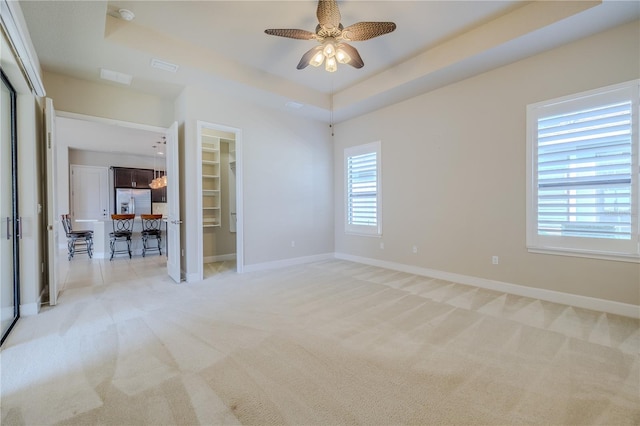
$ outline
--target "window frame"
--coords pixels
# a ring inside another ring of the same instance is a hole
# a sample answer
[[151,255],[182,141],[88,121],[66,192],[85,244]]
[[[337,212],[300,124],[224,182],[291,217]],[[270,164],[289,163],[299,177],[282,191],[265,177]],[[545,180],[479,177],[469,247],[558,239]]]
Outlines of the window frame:
[[[640,263],[640,144],[639,135],[640,113],[639,109],[640,89],[639,79],[527,105],[527,143],[526,224],[527,228],[526,243],[528,252],[592,258]],[[597,238],[539,235],[538,230],[538,120],[556,114],[568,114],[579,109],[597,106],[620,100],[631,100],[631,192],[631,240],[617,240],[610,238]]]
[[[344,213],[345,233],[351,235],[367,236],[378,237],[382,237],[382,164],[381,141],[377,141],[368,143],[344,148]],[[349,223],[349,192],[349,167],[348,163],[350,157],[374,153],[376,153],[376,225],[358,225]]]

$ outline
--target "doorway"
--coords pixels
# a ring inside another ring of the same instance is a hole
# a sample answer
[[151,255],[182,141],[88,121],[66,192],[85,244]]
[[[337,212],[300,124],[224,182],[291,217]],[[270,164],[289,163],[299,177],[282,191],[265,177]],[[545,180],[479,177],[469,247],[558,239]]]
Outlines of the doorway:
[[202,279],[230,270],[242,272],[243,261],[242,214],[242,185],[241,130],[227,126],[197,121],[198,145],[198,167],[197,180],[199,197],[198,206],[198,226],[201,231],[198,241],[198,276]]
[[[167,224],[162,226],[164,248],[169,248],[162,257],[168,273],[174,281],[180,282],[180,262],[179,231],[175,229],[180,227],[179,217],[171,216],[177,208],[170,208],[173,199],[178,206],[179,190],[168,187],[173,185],[178,186],[178,169],[170,167],[173,159],[177,165],[177,124],[164,128],[58,111],[56,121],[56,131],[58,138],[56,175],[58,183],[55,193],[60,202],[58,215],[63,214],[75,209],[78,193],[72,194],[68,191],[76,189],[75,175],[79,172],[89,175],[89,179],[81,178],[78,185],[88,186],[88,190],[78,191],[95,200],[79,204],[96,207],[94,211],[76,212],[76,216],[83,216],[83,220],[93,222],[94,232],[99,226],[102,245],[102,258],[108,249],[107,242],[110,223],[110,214],[114,212],[114,184],[113,173],[109,171],[111,166],[120,166],[132,168],[155,170],[161,162],[167,178],[166,196],[160,201],[156,200],[152,202],[153,212],[165,215]],[[159,161],[157,145],[161,140],[165,141],[164,160]],[[106,194],[101,195],[91,188],[104,188],[106,178]],[[57,242],[60,248],[64,247],[62,238]]]

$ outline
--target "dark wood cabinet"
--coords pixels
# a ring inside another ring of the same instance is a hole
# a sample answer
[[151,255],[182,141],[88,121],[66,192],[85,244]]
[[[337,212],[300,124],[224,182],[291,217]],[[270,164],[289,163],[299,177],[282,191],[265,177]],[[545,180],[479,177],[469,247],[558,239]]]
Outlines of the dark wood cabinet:
[[153,179],[154,171],[150,169],[142,169],[118,167],[114,167],[114,187],[119,188],[140,188],[144,189],[149,188],[149,185]]

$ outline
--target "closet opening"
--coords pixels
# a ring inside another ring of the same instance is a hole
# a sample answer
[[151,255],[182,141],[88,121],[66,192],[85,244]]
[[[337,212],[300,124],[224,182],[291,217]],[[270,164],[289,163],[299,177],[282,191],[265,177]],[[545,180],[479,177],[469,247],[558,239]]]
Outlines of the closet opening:
[[199,162],[200,205],[198,209],[201,233],[199,253],[201,257],[201,278],[205,279],[220,273],[231,270],[241,272],[242,264],[241,230],[238,223],[240,218],[238,204],[240,188],[238,142],[239,130],[208,123],[198,122]]

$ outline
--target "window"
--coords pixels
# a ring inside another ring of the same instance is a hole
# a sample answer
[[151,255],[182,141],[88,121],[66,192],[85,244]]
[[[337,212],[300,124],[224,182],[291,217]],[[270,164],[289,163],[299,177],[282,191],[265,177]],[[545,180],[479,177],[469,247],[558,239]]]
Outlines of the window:
[[640,227],[638,219],[638,206],[640,195],[639,172],[638,102],[640,85],[638,80],[576,95],[530,105],[527,110],[528,148],[527,244],[530,251],[550,252],[633,261],[640,261]]
[[380,186],[381,168],[380,164],[381,148],[381,142],[376,142],[345,149],[346,213],[346,233],[380,236],[382,232],[381,215],[381,190]]

